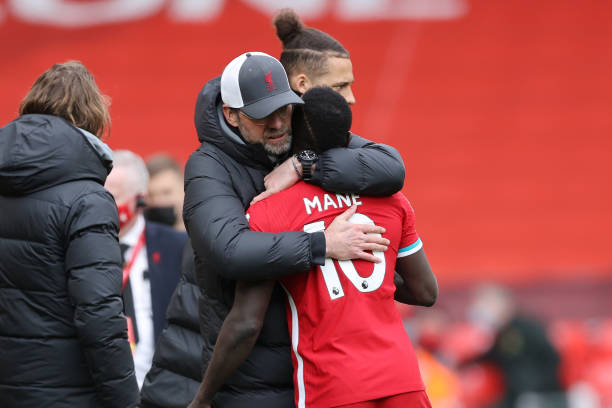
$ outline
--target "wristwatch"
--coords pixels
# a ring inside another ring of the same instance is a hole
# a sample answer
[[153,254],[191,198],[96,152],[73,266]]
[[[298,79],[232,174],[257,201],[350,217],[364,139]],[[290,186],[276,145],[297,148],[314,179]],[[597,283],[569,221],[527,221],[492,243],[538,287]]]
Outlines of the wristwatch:
[[314,151],[310,150],[303,150],[297,154],[297,158],[301,164],[302,168],[302,179],[306,181],[310,181],[312,177],[312,168],[313,164],[317,162],[318,156]]

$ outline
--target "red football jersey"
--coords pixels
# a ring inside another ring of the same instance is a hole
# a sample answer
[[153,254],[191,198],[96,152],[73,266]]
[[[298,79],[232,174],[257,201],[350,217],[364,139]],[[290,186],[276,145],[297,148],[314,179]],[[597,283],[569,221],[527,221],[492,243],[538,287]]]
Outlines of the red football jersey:
[[421,242],[416,232],[414,212],[408,200],[400,193],[384,198],[362,197],[356,195],[328,193],[316,186],[301,182],[291,188],[251,206],[247,212],[252,230],[271,232],[298,230],[309,232],[321,231],[331,223],[335,217],[355,203],[358,207],[351,221],[358,223],[373,223],[387,229],[384,235],[391,243],[386,252],[374,254],[385,261],[377,264],[359,260],[351,261],[336,261],[328,258],[324,266],[280,280],[288,296],[288,320],[293,350],[294,380],[297,408],[329,407],[380,398],[391,395],[424,389],[415,354],[394,302],[394,271],[397,256],[408,256],[421,248]]

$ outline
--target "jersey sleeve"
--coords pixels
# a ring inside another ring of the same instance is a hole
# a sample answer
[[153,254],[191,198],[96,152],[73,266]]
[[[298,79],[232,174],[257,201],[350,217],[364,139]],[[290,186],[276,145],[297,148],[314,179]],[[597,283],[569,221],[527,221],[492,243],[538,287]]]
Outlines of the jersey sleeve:
[[403,210],[403,217],[402,234],[397,257],[404,257],[418,252],[423,246],[422,242],[416,231],[416,219],[414,211],[409,201],[402,193],[397,194]]
[[271,232],[272,230],[269,224],[266,210],[266,206],[267,202],[265,200],[252,205],[249,207],[246,213],[246,217],[249,224],[250,229],[254,231],[263,232]]

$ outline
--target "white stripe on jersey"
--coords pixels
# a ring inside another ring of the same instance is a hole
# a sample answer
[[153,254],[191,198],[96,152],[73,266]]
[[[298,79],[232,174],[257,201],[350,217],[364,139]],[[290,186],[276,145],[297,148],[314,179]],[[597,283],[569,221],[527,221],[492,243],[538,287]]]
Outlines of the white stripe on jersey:
[[282,283],[281,284],[282,288],[284,289],[288,297],[292,317],[291,322],[292,329],[291,334],[292,348],[297,360],[297,370],[296,374],[298,386],[298,399],[297,408],[305,408],[305,390],[303,368],[303,360],[297,349],[299,341],[299,326],[297,308],[293,299],[290,293]]
[[398,251],[397,257],[404,257],[415,253],[422,249],[423,245],[421,239],[419,238],[416,242],[406,247],[402,248],[401,247]]

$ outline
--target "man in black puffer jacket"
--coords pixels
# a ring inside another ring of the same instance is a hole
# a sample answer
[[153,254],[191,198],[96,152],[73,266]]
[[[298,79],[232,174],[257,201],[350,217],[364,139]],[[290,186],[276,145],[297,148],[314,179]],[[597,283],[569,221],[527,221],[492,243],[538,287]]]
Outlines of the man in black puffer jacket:
[[101,135],[103,127],[87,126],[87,114],[104,116],[106,109],[91,76],[79,62],[56,64],[38,80],[22,105],[21,116],[0,130],[0,279],[0,407],[5,408],[62,408],[135,407],[138,403],[138,392],[121,299],[121,256],[117,236],[119,229],[117,211],[113,198],[102,186],[112,166],[111,150],[95,135]]
[[[168,310],[169,328],[162,334],[151,369],[142,390],[143,407],[184,407],[194,396],[213,348],[220,327],[232,304],[235,279],[272,277],[309,268],[315,262],[322,263],[325,256],[326,241],[322,234],[286,233],[278,236],[251,232],[243,214],[253,198],[264,190],[264,177],[275,165],[261,144],[246,143],[236,129],[230,126],[224,117],[220,92],[220,78],[214,78],[202,89],[196,105],[196,127],[202,146],[191,156],[186,169],[186,195],[184,215],[196,255],[196,264],[200,294],[200,328],[204,337],[202,353],[205,364],[195,371],[192,346],[198,341],[188,334],[196,322],[176,312],[187,303],[193,309],[193,285],[183,277]],[[259,406],[276,407],[293,406],[292,372],[288,331],[284,314],[284,298],[280,292],[276,292],[269,309],[262,334],[249,359],[237,372],[217,396],[216,404],[221,407]],[[312,181],[330,190],[383,195],[399,190],[403,183],[404,170],[400,155],[392,148],[372,143],[355,136],[350,149],[337,149],[320,156]]]

